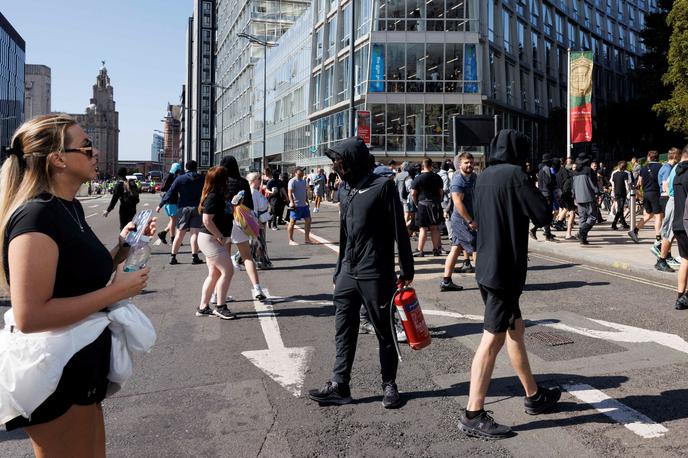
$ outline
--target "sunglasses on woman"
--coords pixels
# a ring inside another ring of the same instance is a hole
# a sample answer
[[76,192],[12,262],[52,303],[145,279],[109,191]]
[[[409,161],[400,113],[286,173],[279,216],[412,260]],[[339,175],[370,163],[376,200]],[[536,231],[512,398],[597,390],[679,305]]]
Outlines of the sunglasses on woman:
[[90,159],[92,159],[94,155],[94,150],[92,142],[90,139],[84,141],[85,145],[81,147],[71,148],[63,150],[66,153],[78,153],[82,154],[86,156]]

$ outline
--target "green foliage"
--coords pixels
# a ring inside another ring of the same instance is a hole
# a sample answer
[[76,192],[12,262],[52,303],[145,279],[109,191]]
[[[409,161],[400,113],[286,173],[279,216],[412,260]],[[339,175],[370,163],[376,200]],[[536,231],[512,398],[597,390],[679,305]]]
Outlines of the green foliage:
[[670,96],[654,105],[653,109],[661,115],[666,116],[666,129],[688,135],[688,0],[675,0],[666,20],[671,28],[671,35],[668,56],[668,68],[662,79],[663,83],[671,89]]

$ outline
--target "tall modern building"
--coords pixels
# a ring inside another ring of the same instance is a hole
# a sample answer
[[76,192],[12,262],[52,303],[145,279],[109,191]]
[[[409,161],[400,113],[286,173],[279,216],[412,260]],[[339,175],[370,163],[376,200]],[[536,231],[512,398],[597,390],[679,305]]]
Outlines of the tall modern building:
[[116,110],[112,85],[104,61],[92,89],[94,95],[90,100],[90,104],[86,109],[84,114],[71,114],[77,121],[92,140],[94,145],[100,152],[98,159],[98,170],[102,177],[115,176],[119,158],[119,114]]
[[150,160],[154,163],[161,163],[164,156],[164,136],[154,132],[151,147],[151,158]]
[[28,120],[38,116],[47,114],[51,112],[51,71],[50,67],[43,65],[25,64],[25,84],[24,107],[24,118]]
[[[499,115],[500,127],[518,129],[533,138],[533,154],[537,155],[552,147],[547,125],[554,111],[566,108],[567,70],[567,50],[592,50],[595,56],[593,111],[604,104],[631,99],[634,92],[628,73],[635,68],[638,57],[645,52],[639,37],[647,13],[656,9],[654,0],[347,0],[314,0],[311,9],[312,39],[307,111],[310,127],[307,132],[310,148],[290,147],[289,161],[304,166],[329,163],[322,155],[324,147],[347,137],[350,131],[351,46],[354,39],[354,105],[356,110],[370,113],[371,148],[377,159],[451,156],[453,148],[450,120],[453,115]],[[279,76],[274,74],[268,84],[268,145],[281,129],[284,103],[277,100]],[[297,39],[284,37],[277,42],[280,55],[297,55],[302,42]],[[279,58],[274,49],[268,56],[268,69],[279,70],[270,60]],[[255,82],[254,98],[260,97],[260,84]],[[258,122],[249,132],[261,132]]]
[[264,51],[262,46],[250,43],[247,39],[238,37],[238,33],[248,33],[264,41],[275,42],[286,32],[310,4],[310,0],[216,0],[215,79],[217,85],[214,96],[217,132],[215,143],[216,160],[225,155],[234,155],[243,169],[255,166],[262,154],[262,143],[257,146],[251,141],[255,139],[253,132],[255,102],[252,89],[257,79],[262,79],[262,75],[254,74],[254,64],[262,56]]
[[24,77],[25,55],[25,41],[4,16],[0,12],[0,152],[4,153],[4,147],[8,146],[11,136],[24,119]]
[[213,94],[216,89],[215,82],[215,58],[214,53],[215,31],[215,14],[216,0],[194,0],[194,14],[189,19],[187,29],[187,74],[184,101],[182,107],[184,111],[184,148],[183,153],[186,158],[196,160],[200,169],[206,169],[213,165],[213,154],[214,126],[215,118],[214,113]]

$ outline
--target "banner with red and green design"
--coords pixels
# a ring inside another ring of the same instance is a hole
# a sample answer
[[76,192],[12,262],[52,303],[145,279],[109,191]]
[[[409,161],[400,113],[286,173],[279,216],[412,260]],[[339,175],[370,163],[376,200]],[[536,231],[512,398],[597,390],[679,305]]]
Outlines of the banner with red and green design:
[[569,81],[568,90],[570,117],[570,121],[571,143],[575,143],[588,142],[592,141],[592,119],[593,55],[592,51],[571,51],[569,59]]

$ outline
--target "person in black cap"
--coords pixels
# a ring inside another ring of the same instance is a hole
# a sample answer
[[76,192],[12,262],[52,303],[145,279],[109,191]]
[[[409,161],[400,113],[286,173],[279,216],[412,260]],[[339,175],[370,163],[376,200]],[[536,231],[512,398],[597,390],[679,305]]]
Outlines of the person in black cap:
[[545,389],[537,385],[530,367],[524,341],[524,328],[519,302],[527,274],[528,234],[529,219],[540,228],[548,225],[552,217],[551,208],[544,197],[529,181],[523,169],[530,145],[529,139],[514,130],[501,130],[491,144],[488,167],[477,177],[474,194],[475,223],[481,230],[477,239],[477,249],[476,280],[485,305],[484,332],[472,364],[469,397],[466,409],[461,411],[458,428],[468,435],[496,440],[511,435],[511,428],[498,424],[483,408],[497,355],[506,341],[510,360],[525,390],[525,409],[527,414],[539,414],[550,410],[562,395],[558,389]]
[[[555,197],[556,181],[551,172],[552,162],[552,158],[550,154],[544,154],[537,175],[537,184],[538,188],[547,201],[551,212],[553,208],[552,202]],[[555,237],[551,232],[549,224],[543,227],[546,241],[554,241]],[[539,227],[535,226],[530,231],[531,238],[537,240],[536,232]]]
[[398,280],[405,285],[410,284],[415,273],[409,237],[404,223],[402,208],[394,182],[389,178],[376,175],[371,171],[370,154],[362,139],[352,136],[329,149],[326,154],[333,162],[333,168],[347,185],[340,197],[340,238],[339,255],[334,276],[335,333],[336,357],[332,377],[321,389],[309,390],[309,398],[322,404],[342,405],[352,402],[349,386],[359,330],[359,311],[361,304],[365,306],[378,338],[383,392],[383,407],[394,408],[402,405],[395,381],[398,363],[393,334],[391,301],[395,291],[397,280],[395,269],[395,240],[399,255],[400,275]]

